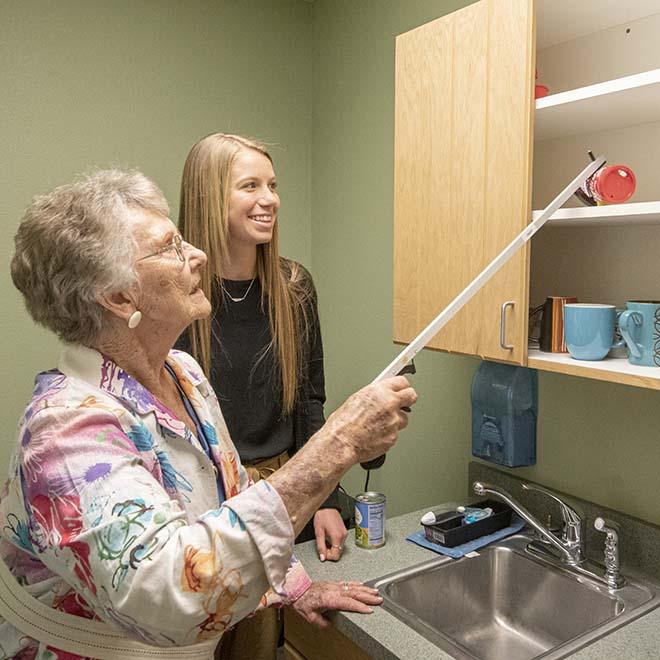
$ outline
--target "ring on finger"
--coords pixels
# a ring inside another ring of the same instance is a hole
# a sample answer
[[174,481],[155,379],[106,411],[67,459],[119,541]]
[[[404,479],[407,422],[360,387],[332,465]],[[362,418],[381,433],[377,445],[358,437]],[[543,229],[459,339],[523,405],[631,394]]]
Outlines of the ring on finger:
[[349,590],[349,586],[347,581],[344,581],[343,584],[343,589],[344,591],[348,591]]

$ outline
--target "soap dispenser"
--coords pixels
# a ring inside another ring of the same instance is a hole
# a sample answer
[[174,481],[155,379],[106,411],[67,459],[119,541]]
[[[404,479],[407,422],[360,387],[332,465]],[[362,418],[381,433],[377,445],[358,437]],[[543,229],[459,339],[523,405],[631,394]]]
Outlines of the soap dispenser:
[[471,391],[472,413],[472,452],[473,456],[501,465],[512,467],[533,465],[536,461],[536,430],[538,411],[538,374],[536,370],[518,366],[483,361],[477,370],[473,379]]

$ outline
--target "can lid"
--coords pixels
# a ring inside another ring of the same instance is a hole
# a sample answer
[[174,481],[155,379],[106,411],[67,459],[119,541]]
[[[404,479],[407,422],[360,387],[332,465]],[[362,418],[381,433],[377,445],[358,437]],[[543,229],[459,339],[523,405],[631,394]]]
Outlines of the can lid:
[[355,497],[356,501],[364,503],[380,503],[386,501],[386,496],[382,493],[374,491],[365,491],[367,492],[358,493]]
[[605,203],[621,203],[629,199],[635,191],[636,187],[636,179],[632,170],[628,167],[624,165],[616,165],[603,168],[594,179],[594,187],[597,194]]

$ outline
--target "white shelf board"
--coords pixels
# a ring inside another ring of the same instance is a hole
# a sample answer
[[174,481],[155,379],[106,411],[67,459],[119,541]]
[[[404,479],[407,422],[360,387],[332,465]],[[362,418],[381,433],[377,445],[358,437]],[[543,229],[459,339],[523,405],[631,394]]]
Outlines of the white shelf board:
[[591,378],[635,386],[656,389],[660,389],[660,367],[652,367],[632,365],[624,358],[608,358],[598,361],[577,360],[564,353],[549,353],[530,348],[528,352],[528,367],[565,374]]
[[[548,221],[546,227],[608,226],[641,225],[660,225],[660,200],[659,201],[645,202],[598,206],[589,206],[559,209]],[[541,214],[542,210],[534,210],[532,219],[536,220]]]
[[537,49],[542,49],[629,22],[660,12],[659,0],[623,0],[618,2],[598,0],[537,0]]
[[552,95],[536,100],[535,127],[535,140],[540,141],[579,134],[597,132],[651,122],[660,121],[660,68]]

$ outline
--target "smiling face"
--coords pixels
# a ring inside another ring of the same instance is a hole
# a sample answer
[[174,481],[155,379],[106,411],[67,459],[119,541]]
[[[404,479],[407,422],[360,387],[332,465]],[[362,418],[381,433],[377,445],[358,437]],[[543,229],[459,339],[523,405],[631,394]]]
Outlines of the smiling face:
[[181,261],[174,249],[163,249],[172,245],[174,236],[178,234],[176,226],[166,217],[150,212],[136,209],[129,212],[129,226],[137,246],[137,259],[135,267],[139,280],[137,291],[137,308],[142,312],[143,320],[160,327],[163,335],[173,334],[174,338],[193,321],[208,316],[211,310],[210,304],[203,291],[199,286],[201,269],[205,267],[207,260],[205,253],[190,244],[183,242],[185,261]]
[[271,241],[280,203],[275,175],[271,161],[263,154],[252,149],[243,149],[236,155],[232,166],[228,206],[228,225],[231,244],[238,247],[254,246]]

